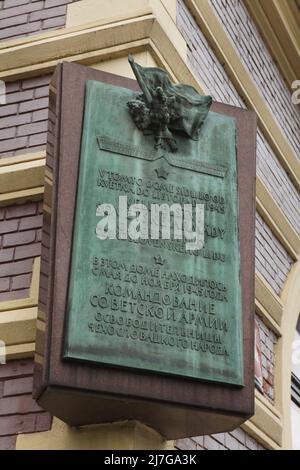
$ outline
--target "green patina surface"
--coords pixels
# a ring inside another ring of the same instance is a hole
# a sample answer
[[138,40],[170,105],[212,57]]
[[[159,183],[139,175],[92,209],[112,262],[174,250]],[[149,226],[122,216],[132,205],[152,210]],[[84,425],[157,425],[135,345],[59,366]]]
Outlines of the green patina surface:
[[[175,135],[179,151],[172,153],[154,147],[154,136],[145,136],[132,122],[126,103],[136,95],[130,90],[90,81],[87,85],[73,245],[64,354],[65,358],[139,369],[243,386],[242,318],[239,247],[236,152],[234,119],[211,112],[202,127],[199,141],[194,141],[185,136]],[[95,235],[99,219],[95,211],[99,204],[112,203],[117,209],[119,196],[126,196],[129,204],[136,203],[194,203],[205,204],[205,246],[197,252],[185,252],[185,242],[171,240],[101,240]]]

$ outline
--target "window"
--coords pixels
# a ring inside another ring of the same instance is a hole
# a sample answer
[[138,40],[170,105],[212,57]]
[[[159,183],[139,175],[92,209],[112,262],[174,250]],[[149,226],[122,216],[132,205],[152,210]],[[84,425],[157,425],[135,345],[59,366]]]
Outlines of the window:
[[291,406],[292,436],[293,450],[300,450],[300,317],[299,317],[296,330],[295,337],[293,344],[292,366],[291,389]]

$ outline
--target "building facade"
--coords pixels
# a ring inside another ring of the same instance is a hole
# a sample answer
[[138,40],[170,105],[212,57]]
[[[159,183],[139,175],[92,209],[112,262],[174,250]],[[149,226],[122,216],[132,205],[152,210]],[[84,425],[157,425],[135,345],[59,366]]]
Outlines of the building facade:
[[[0,449],[134,449],[253,450],[299,448],[300,396],[299,348],[300,278],[300,73],[300,0],[61,0],[1,0],[0,6],[0,306]],[[255,415],[240,428],[225,434],[189,437],[175,442],[167,442],[153,430],[138,422],[118,423],[90,428],[73,429],[41,409],[31,397],[38,298],[43,202],[51,185],[51,178],[44,169],[48,123],[49,84],[54,67],[63,60],[75,62],[126,77],[133,77],[126,58],[131,52],[141,65],[165,67],[174,81],[190,84],[202,93],[211,95],[215,101],[255,111],[258,119],[257,138],[257,174],[255,260],[256,266],[256,372]]]

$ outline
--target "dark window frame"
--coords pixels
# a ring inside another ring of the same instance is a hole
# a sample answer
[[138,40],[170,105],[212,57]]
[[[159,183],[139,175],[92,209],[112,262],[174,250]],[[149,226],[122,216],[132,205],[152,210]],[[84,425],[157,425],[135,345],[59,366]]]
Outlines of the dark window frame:
[[300,408],[300,378],[299,378],[293,373],[292,372],[291,381],[291,398],[294,403]]

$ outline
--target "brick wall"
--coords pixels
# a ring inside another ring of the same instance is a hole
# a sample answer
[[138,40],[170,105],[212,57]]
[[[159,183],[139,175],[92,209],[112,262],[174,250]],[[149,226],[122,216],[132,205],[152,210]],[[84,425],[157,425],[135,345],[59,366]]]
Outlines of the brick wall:
[[280,295],[293,261],[271,230],[258,213],[256,213],[256,220],[255,257],[256,269],[270,285],[278,295]]
[[15,82],[7,83],[6,88],[6,105],[0,105],[0,157],[39,151],[45,148],[47,133],[48,103],[49,85],[51,75],[47,75],[39,77],[20,80]]
[[178,0],[177,17],[177,25],[187,44],[187,54],[188,62],[195,74],[199,79],[200,83],[204,86],[206,93],[211,95],[215,101],[218,101],[246,109],[246,106],[241,96],[240,97],[210,46],[204,35],[199,28],[197,24],[182,0]]
[[14,449],[17,435],[19,434],[46,431],[50,429],[51,423],[51,418],[49,414],[40,409],[36,403],[32,398],[33,364],[33,360],[16,360],[0,366],[0,450],[5,450]]
[[77,0],[2,0],[0,3],[0,41],[6,41],[16,39],[43,31],[48,31],[58,29],[64,27],[66,18],[67,4]]
[[0,302],[28,297],[32,274],[32,270],[34,257],[40,256],[40,249],[42,218],[42,203],[34,202],[24,204],[11,206],[6,208],[0,208]]
[[[240,107],[245,108],[243,100],[237,92],[200,29],[182,0],[178,0],[177,17],[177,25],[188,45],[188,59],[194,72],[215,100]],[[258,130],[257,143],[258,172],[278,204],[292,223],[296,219],[295,229],[300,231],[300,217],[299,194],[285,171],[280,165],[277,159],[260,130]],[[257,268],[278,294],[280,292],[289,271],[291,259],[284,248],[264,223],[261,234],[256,235],[259,241],[256,245]],[[276,272],[274,271],[273,260],[269,254],[276,254]],[[234,29],[238,29],[237,23]],[[278,259],[282,256],[282,262]]]
[[[178,0],[177,7],[177,25],[187,43],[188,49],[188,61],[195,74],[206,89],[206,90],[215,100],[242,108],[246,108],[245,104],[242,97],[237,92],[211,47],[182,0]],[[258,173],[272,194],[274,198],[296,230],[300,233],[300,227],[299,216],[300,212],[299,195],[292,182],[283,168],[279,163],[277,158],[262,133],[258,130],[257,139],[257,155]],[[235,23],[235,31],[238,31],[239,24]],[[282,196],[286,191],[291,197]]]
[[[246,108],[242,98],[237,92],[207,41],[205,37],[200,30],[182,0],[178,1],[177,25],[188,45],[188,59],[192,69],[199,78],[200,82],[205,86],[206,90],[215,100],[243,108]],[[276,156],[260,130],[258,130],[257,137],[257,171],[259,175],[272,194],[275,200],[296,230],[300,233],[300,196],[292,182],[283,167],[280,165]],[[291,197],[286,197],[287,193]]]
[[275,356],[275,347],[277,340],[277,338],[273,331],[266,326],[260,317],[256,314],[256,321],[258,325],[259,329],[259,336],[261,355],[262,366],[263,382],[263,392],[266,397],[273,403],[275,398],[274,383],[274,378]]
[[257,173],[267,188],[272,194],[278,205],[282,210],[296,231],[300,234],[300,194],[290,180],[287,174],[283,169],[274,153],[264,137],[260,129],[258,129],[257,136]]
[[240,428],[239,428],[231,432],[215,434],[210,436],[201,436],[183,439],[176,441],[175,445],[178,449],[183,450],[264,450],[263,446],[262,446]]
[[231,39],[234,46],[245,66],[259,88],[262,95],[299,158],[300,158],[300,111],[298,107],[292,103],[291,96],[293,90],[289,89],[280,73],[259,32],[254,22],[244,4],[243,0],[208,0],[214,9]]

